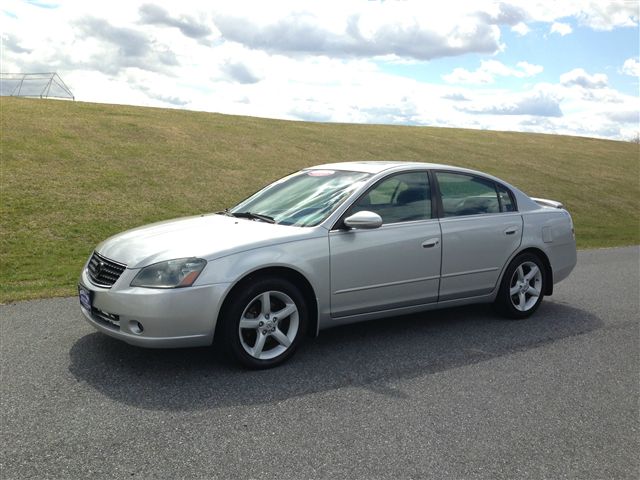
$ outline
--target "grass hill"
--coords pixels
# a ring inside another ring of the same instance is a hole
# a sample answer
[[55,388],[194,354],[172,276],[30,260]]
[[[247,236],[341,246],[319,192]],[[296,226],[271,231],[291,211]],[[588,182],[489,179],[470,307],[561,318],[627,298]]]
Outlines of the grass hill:
[[639,211],[639,152],[637,144],[576,137],[425,127],[330,124],[284,121],[177,110],[1,97],[0,102],[1,126],[1,163],[0,302],[48,296],[73,294],[81,267],[95,245],[108,236],[128,228],[163,219],[213,211],[230,206],[267,183],[301,167],[333,161],[391,159],[447,163],[482,170],[507,180],[531,195],[563,201],[574,216],[579,248],[640,244]]

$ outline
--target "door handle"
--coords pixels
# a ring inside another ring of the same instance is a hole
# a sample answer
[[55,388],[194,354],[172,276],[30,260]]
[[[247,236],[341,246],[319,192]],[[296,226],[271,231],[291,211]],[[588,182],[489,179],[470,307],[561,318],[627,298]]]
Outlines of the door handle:
[[507,235],[511,235],[515,234],[518,230],[518,227],[512,226],[514,227],[509,227],[503,232]]
[[425,248],[431,248],[438,245],[440,240],[438,239],[440,238],[434,238],[427,240],[422,243],[422,247]]

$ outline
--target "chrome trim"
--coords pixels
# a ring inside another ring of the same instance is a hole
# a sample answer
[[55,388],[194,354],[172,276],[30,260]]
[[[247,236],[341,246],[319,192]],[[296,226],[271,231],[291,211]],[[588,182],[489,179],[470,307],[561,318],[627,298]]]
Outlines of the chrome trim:
[[99,287],[110,288],[114,285],[126,269],[126,265],[108,258],[94,251],[87,264],[86,269],[87,267],[88,278],[91,283]]
[[499,268],[497,267],[491,267],[493,268],[488,268],[482,269],[472,270],[461,272],[446,274],[441,276],[441,278],[447,278],[465,275],[470,274],[485,273],[499,270]]
[[498,212],[478,214],[466,215],[454,216],[444,217],[438,218],[441,223],[447,222],[462,221],[470,219],[485,218],[490,216],[494,216],[502,218],[509,216],[517,216],[521,217],[521,212],[514,211],[512,212]]
[[406,284],[432,280],[439,279],[439,276],[428,276],[430,277],[425,277],[407,280],[404,280],[379,284],[365,286],[361,287],[357,287],[335,291],[333,294],[335,295],[357,291],[367,290],[372,289]]

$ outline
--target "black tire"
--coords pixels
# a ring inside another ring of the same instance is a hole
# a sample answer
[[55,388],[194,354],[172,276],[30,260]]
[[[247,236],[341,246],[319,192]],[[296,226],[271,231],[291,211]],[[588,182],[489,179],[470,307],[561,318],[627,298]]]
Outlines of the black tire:
[[[505,272],[494,304],[497,310],[504,316],[511,319],[524,319],[530,317],[538,308],[543,299],[548,279],[544,264],[538,256],[532,253],[523,253],[514,258],[510,263]],[[522,268],[523,275],[519,275],[518,268]],[[539,275],[533,269],[533,264],[538,269]],[[532,279],[526,279],[533,272]],[[537,299],[532,292],[538,293]],[[518,293],[512,294],[516,289]]]
[[[284,362],[292,356],[305,335],[308,322],[308,310],[303,296],[298,288],[288,280],[274,277],[263,277],[246,281],[236,287],[222,313],[222,339],[227,349],[236,360],[244,366],[251,369],[265,369],[274,367]],[[258,322],[259,326],[241,329],[240,325],[244,315],[245,322]],[[269,313],[265,314],[262,302],[265,294],[269,296]],[[277,314],[292,309],[291,304],[295,305],[296,312],[278,318]],[[257,357],[249,352],[258,350],[259,336],[264,338]],[[286,341],[291,343],[285,346]]]

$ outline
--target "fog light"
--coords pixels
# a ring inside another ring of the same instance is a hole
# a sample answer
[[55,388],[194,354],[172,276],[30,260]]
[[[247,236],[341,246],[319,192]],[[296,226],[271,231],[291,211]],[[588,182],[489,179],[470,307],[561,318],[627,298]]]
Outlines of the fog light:
[[129,323],[129,328],[132,333],[136,334],[140,334],[144,331],[144,327],[143,326],[140,322],[133,320],[132,319]]

